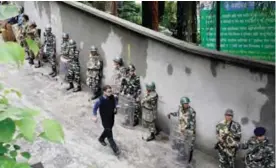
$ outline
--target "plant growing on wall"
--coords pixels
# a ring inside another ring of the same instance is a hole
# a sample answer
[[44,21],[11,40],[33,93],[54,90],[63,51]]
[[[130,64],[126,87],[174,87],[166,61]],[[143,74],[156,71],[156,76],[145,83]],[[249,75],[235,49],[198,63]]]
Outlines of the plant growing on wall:
[[[40,111],[26,107],[20,107],[12,102],[9,95],[14,94],[20,99],[23,95],[18,91],[14,89],[10,88],[5,88],[3,84],[0,83],[0,168],[30,168],[28,161],[32,155],[26,151],[21,151],[21,147],[16,143],[21,139],[25,140],[29,142],[33,142],[38,136],[48,141],[56,143],[64,143],[64,135],[63,130],[61,126],[58,122],[54,120],[46,119],[42,121],[43,132],[36,132],[37,122],[36,118],[39,114]],[[2,42],[0,45],[0,64],[6,64],[15,65],[20,68],[23,64],[25,55],[24,50],[18,43],[10,42]],[[0,7],[0,20],[5,20],[11,17],[14,17],[16,12],[12,12],[11,7]],[[27,42],[30,48],[34,53],[38,53],[38,47],[36,43],[30,39],[28,39]],[[25,162],[19,162],[16,158],[20,155],[26,158]],[[18,9],[13,7],[13,11]]]

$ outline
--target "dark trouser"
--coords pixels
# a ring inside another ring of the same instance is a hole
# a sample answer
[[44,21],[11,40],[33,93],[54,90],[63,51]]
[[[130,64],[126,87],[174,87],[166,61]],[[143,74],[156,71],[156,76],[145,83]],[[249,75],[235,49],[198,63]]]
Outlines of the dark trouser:
[[110,145],[114,152],[116,152],[118,149],[116,144],[113,138],[113,135],[112,128],[104,128],[104,130],[99,139],[100,141],[104,141],[106,137],[108,140]]

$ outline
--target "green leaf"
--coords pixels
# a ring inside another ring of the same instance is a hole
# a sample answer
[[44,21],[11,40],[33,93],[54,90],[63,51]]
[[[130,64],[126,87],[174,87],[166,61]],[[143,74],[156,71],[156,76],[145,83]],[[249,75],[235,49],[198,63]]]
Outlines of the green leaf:
[[31,158],[31,154],[28,152],[23,152],[22,151],[21,156],[27,159],[30,159]]
[[4,112],[0,113],[0,121],[5,119],[7,118],[11,118],[15,120],[19,120],[27,117],[31,117],[35,116],[39,114],[39,111],[33,109],[27,108],[23,108],[12,107],[4,109]]
[[25,53],[24,49],[20,46],[20,44],[13,42],[5,42],[0,44],[0,55],[1,55],[0,59],[0,63],[5,63],[14,64],[14,63],[18,66],[23,65],[24,61]]
[[0,168],[14,168],[15,164],[16,166],[16,161],[6,156],[0,156]]
[[19,8],[15,5],[1,5],[0,8],[0,20],[4,20],[17,16],[19,14],[18,9]]
[[14,150],[9,153],[12,158],[16,158],[17,156],[17,152],[18,151]]
[[18,126],[19,130],[22,134],[25,139],[31,142],[33,142],[35,133],[36,123],[34,119],[30,117],[29,118],[25,118],[18,121],[16,121],[16,125]]
[[22,148],[18,145],[15,145],[13,146],[15,150],[20,150]]
[[5,97],[1,97],[3,98],[0,98],[0,104],[8,105],[9,104],[9,100]]
[[14,89],[10,89],[10,91],[14,93],[20,98],[22,97],[21,91],[20,93],[19,91]]
[[17,163],[15,167],[13,168],[31,168],[29,164],[27,163]]
[[0,155],[2,155],[8,152],[8,149],[6,147],[2,146],[0,146]]
[[26,41],[29,48],[34,54],[36,56],[37,55],[39,51],[39,47],[37,43],[33,40],[29,38],[26,38]]
[[10,148],[11,145],[9,144],[5,144],[4,147],[9,148]]
[[41,134],[41,137],[52,142],[61,143],[65,142],[64,141],[64,134],[63,130],[61,126],[58,122],[54,120],[47,119],[43,121],[42,125],[44,129],[44,133]]
[[0,91],[4,89],[4,86],[1,82],[0,85]]
[[13,120],[9,118],[6,119],[1,121],[0,122],[0,142],[4,142],[6,143],[11,141],[15,132],[16,128],[15,124]]

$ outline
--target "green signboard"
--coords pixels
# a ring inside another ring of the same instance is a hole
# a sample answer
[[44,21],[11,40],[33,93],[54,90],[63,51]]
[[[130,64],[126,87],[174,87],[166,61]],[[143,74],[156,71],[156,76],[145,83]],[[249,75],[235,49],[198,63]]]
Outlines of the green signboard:
[[[243,57],[247,56],[253,59],[263,60],[268,61],[275,61],[275,8],[266,9],[264,12],[260,12],[260,10],[256,10],[256,2],[240,1],[221,1],[220,6],[220,51],[237,55]],[[200,24],[201,46],[212,49],[216,49],[216,12],[215,3],[210,1],[208,2],[201,2],[200,17]]]

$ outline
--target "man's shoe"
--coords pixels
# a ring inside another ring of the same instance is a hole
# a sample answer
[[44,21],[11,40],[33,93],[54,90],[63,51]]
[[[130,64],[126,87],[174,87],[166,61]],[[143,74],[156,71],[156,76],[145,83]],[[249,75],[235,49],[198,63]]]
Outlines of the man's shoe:
[[99,138],[98,141],[99,141],[101,145],[106,146],[107,146],[106,142],[105,141],[101,141]]
[[121,155],[120,154],[120,150],[118,148],[115,150],[114,151],[115,156]]
[[68,90],[66,91],[73,89],[74,87],[73,83],[71,83],[73,82],[69,83],[69,87],[65,89]]
[[146,140],[147,142],[151,141],[155,139],[155,135],[156,134],[152,133],[151,134]]
[[74,89],[73,92],[77,92],[81,91],[81,87],[80,86],[76,86],[78,87]]

